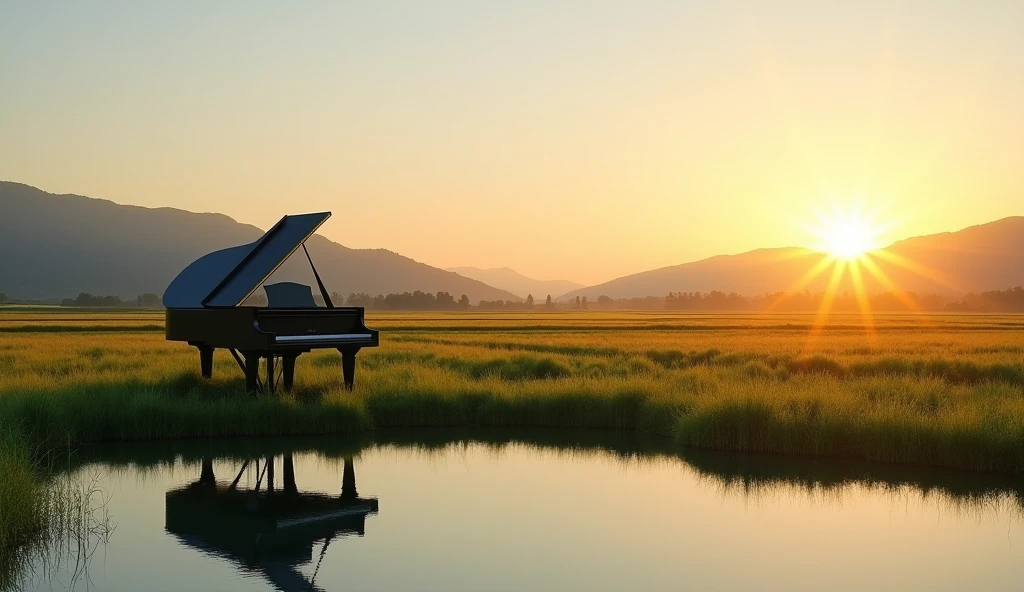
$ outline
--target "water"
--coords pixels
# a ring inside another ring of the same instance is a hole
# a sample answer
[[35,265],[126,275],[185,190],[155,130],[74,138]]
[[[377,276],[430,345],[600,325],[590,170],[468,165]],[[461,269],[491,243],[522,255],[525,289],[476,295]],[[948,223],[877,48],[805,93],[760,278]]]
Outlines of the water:
[[[798,589],[1024,589],[1024,519],[1021,484],[998,477],[946,471],[918,471],[866,464],[660,450],[658,445],[607,433],[462,434],[458,441],[441,432],[404,432],[370,441],[314,440],[165,443],[83,451],[72,478],[95,491],[93,523],[104,525],[62,557],[57,547],[25,574],[27,589],[156,590],[623,590],[712,589],[735,590]],[[266,457],[274,459],[274,494],[251,494],[257,480],[266,492]],[[291,456],[297,495],[281,491],[288,483],[284,465]],[[315,512],[319,519],[296,523],[287,521]],[[234,494],[227,486],[240,474]],[[219,485],[209,486],[209,469]]]

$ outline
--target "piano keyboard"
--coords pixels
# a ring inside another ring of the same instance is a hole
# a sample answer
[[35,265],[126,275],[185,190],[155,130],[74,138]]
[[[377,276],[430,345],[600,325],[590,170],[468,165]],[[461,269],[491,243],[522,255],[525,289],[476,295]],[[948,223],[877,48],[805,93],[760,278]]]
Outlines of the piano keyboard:
[[351,341],[368,340],[372,339],[372,334],[333,334],[311,335],[297,335],[277,336],[273,339],[277,343],[313,342],[328,341]]

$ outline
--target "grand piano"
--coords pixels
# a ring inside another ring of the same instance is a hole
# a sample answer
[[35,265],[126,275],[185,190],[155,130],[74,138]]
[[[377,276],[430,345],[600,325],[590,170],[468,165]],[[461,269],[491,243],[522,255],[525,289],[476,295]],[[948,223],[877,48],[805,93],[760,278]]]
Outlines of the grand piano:
[[[190,264],[170,283],[163,296],[166,340],[186,342],[199,349],[202,377],[212,378],[214,352],[216,348],[228,349],[244,373],[248,392],[273,391],[277,386],[276,360],[281,362],[280,378],[285,392],[292,389],[296,357],[303,353],[322,348],[337,349],[340,353],[345,389],[353,388],[356,355],[361,348],[379,346],[379,333],[365,326],[363,307],[335,307],[303,243],[331,216],[329,212],[285,216],[257,241],[209,253]],[[308,285],[287,282],[263,286],[269,299],[267,308],[242,305],[299,247],[303,248],[325,306],[318,306]],[[265,360],[265,379],[260,380],[260,360]]]

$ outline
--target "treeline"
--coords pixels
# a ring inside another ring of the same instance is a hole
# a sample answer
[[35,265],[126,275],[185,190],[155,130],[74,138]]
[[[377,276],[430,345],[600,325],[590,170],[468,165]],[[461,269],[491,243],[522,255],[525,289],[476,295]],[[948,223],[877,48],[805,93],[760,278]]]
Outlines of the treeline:
[[750,297],[716,291],[705,293],[670,293],[665,299],[664,308],[672,310],[705,310],[762,312],[769,311],[816,311],[825,309],[836,312],[858,312],[866,308],[873,311],[944,311],[949,302],[941,296],[935,294],[897,293],[889,292],[861,296],[847,291],[831,294],[824,292],[805,291],[791,293],[779,292]]
[[100,296],[85,292],[81,292],[75,299],[66,298],[62,300],[61,306],[74,307],[125,307],[125,303],[120,297],[112,295]]
[[949,303],[947,309],[958,312],[1024,312],[1024,287],[1019,286],[1001,291],[991,291],[979,293],[971,293],[967,295],[960,301]]
[[[457,300],[449,292],[438,292],[434,294],[417,290],[412,292],[381,294],[375,296],[365,293],[351,293],[344,301],[347,305],[384,310],[467,310],[471,307],[469,298],[464,294]],[[333,301],[336,295],[332,294]]]
[[[549,294],[543,302],[536,302],[531,294],[524,301],[482,300],[473,306],[465,293],[457,299],[448,292],[431,293],[420,291],[372,295],[365,293],[350,293],[347,297],[335,292],[330,295],[334,305],[358,306],[379,310],[422,310],[455,311],[472,309],[494,311],[591,310],[651,310],[777,312],[796,311],[816,311],[825,308],[836,312],[858,312],[865,306],[874,311],[991,312],[1024,312],[1024,287],[1017,286],[1009,289],[968,294],[959,300],[951,301],[937,294],[894,293],[889,292],[867,296],[864,302],[854,294],[845,291],[828,297],[824,292],[769,293],[758,296],[746,296],[718,291],[704,292],[671,292],[664,297],[639,297],[615,299],[603,295],[592,301],[583,296],[556,303]],[[82,292],[75,298],[67,298],[58,302],[63,307],[124,307],[161,308],[161,298],[155,293],[141,294],[133,301],[110,295],[98,295]],[[57,300],[41,301],[18,300],[0,292],[0,304],[58,304]],[[267,306],[267,300],[264,294],[253,294],[244,303],[250,306]],[[323,307],[323,299],[316,294],[315,301]]]
[[[361,306],[369,309],[388,310],[468,310],[472,309],[494,311],[519,311],[549,309],[553,310],[557,307],[551,296],[547,295],[544,303],[537,304],[531,293],[524,301],[502,300],[481,300],[476,305],[472,305],[467,295],[463,294],[458,300],[447,292],[438,292],[434,294],[418,291],[372,296],[366,293],[352,293],[344,300],[348,306]],[[332,300],[341,301],[337,294],[332,294]]]
[[75,298],[66,298],[61,301],[61,306],[72,307],[128,307],[157,308],[162,306],[161,299],[156,293],[148,293],[142,294],[136,297],[135,301],[124,301],[120,297],[112,295],[96,295],[86,292],[82,292]]
[[496,310],[513,311],[536,310],[556,310],[556,305],[551,296],[547,295],[544,303],[537,304],[532,294],[528,294],[527,298],[523,301],[513,301],[497,300],[491,301],[481,300],[476,308],[483,310]]
[[988,312],[1024,312],[1024,287],[1018,286],[1010,289],[968,294],[960,301],[951,301],[937,294],[896,293],[890,292],[871,295],[863,298],[847,291],[829,296],[824,292],[813,293],[806,291],[793,293],[779,292],[750,297],[718,291],[704,292],[670,292],[665,298],[653,297],[613,299],[603,295],[589,304],[585,298],[567,301],[561,304],[561,308],[611,310],[650,310],[655,309],[701,311],[740,311],[753,312],[776,311],[816,311],[825,308],[838,312],[857,312],[866,307],[874,311]]

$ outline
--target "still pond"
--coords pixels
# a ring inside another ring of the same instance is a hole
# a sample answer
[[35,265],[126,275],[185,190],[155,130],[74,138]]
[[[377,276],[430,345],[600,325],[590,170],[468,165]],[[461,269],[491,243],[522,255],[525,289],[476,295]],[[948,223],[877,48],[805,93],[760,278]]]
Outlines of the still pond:
[[23,575],[24,589],[246,591],[269,590],[618,590],[1024,589],[1024,487],[1019,481],[991,475],[820,460],[674,450],[630,436],[597,432],[404,431],[362,439],[231,440],[196,443],[177,442],[83,449],[67,469],[75,485],[91,492],[85,527],[36,556]]

